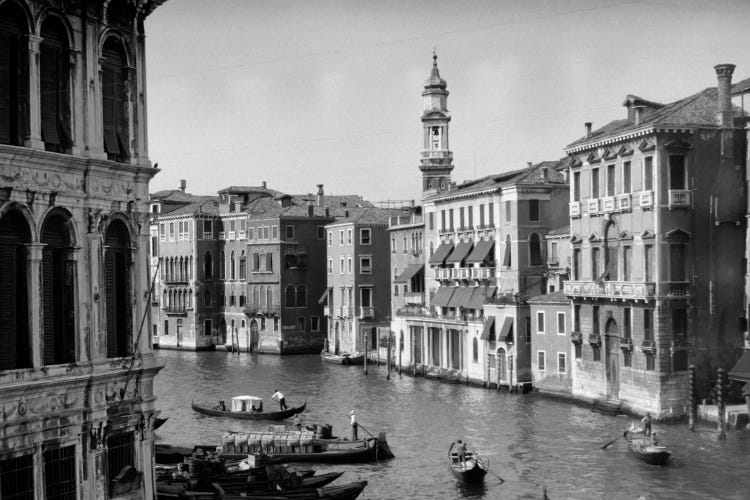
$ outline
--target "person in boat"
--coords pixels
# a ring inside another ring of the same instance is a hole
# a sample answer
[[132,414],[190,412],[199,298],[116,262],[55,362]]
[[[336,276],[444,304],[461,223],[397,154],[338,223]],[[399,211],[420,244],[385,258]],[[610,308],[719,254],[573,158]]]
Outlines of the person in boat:
[[286,410],[287,406],[285,402],[285,395],[277,390],[275,390],[275,391],[271,398],[278,401],[280,406],[280,410]]
[[351,427],[352,431],[352,440],[354,441],[358,440],[358,424],[356,419],[356,415],[354,410],[351,410],[349,414]]
[[459,439],[455,444],[455,451],[457,455],[458,461],[463,467],[465,465],[466,447],[466,443]]
[[645,415],[641,421],[643,425],[643,434],[647,436],[651,434],[651,426],[652,418],[649,411],[648,413],[647,411],[646,417]]
[[224,400],[220,400],[218,409],[221,411],[227,411],[227,409]]
[[295,426],[297,430],[301,431],[302,427],[301,419],[299,415],[300,414],[295,414],[294,419],[294,426]]
[[656,437],[656,433],[654,432],[652,432],[650,436],[650,440],[649,445],[652,446],[656,447],[659,446],[659,443]]

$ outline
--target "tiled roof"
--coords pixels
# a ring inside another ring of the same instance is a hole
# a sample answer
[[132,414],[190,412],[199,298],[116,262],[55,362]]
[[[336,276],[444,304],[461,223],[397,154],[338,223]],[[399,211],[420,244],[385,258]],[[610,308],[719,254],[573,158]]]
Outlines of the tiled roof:
[[570,225],[563,227],[555,229],[552,230],[547,233],[549,237],[550,236],[561,235],[566,235],[570,234]]
[[563,291],[557,291],[552,293],[540,295],[533,297],[528,298],[526,302],[533,303],[567,303],[568,299]]
[[[718,91],[716,87],[709,87],[693,95],[663,106],[657,109],[649,108],[645,109],[638,125],[625,119],[615,120],[592,132],[589,137],[583,137],[568,145],[567,148],[571,148],[588,143],[597,142],[607,137],[653,126],[666,127],[704,127],[717,128],[718,124],[716,116],[718,109]],[[741,116],[741,111],[735,107],[736,116]]]
[[[321,204],[324,206],[335,207],[372,207],[374,206],[371,202],[364,200],[360,195],[323,195]],[[306,194],[304,195],[293,195],[293,197],[307,203],[317,204],[318,195],[312,194]]]
[[219,211],[218,204],[218,200],[206,197],[209,199],[206,199],[188,204],[189,205],[182,206],[168,213],[162,213],[163,216],[197,215],[205,214],[212,215],[218,215]]
[[[544,161],[522,169],[496,174],[465,182],[448,191],[441,192],[430,196],[425,199],[434,200],[464,194],[469,194],[516,184],[565,184],[565,179],[561,171],[567,158],[554,161]],[[542,168],[548,168],[545,180]]]
[[150,200],[154,201],[177,202],[182,202],[189,203],[206,198],[206,196],[195,195],[188,193],[186,193],[178,189],[172,190],[164,190],[155,192],[150,194]]
[[733,85],[731,90],[732,94],[738,94],[750,91],[750,78],[746,79],[738,82]]

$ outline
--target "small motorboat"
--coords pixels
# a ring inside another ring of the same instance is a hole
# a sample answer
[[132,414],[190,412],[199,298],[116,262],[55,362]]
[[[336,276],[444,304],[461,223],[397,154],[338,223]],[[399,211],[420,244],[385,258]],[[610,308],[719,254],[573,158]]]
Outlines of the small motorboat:
[[651,465],[665,465],[669,459],[671,454],[666,447],[654,444],[651,438],[646,436],[630,435],[629,431],[625,431],[624,436],[627,441],[628,447],[631,452],[640,459]]
[[470,483],[483,481],[484,477],[488,471],[488,462],[480,457],[475,451],[466,450],[464,456],[464,460],[460,460],[458,449],[463,443],[456,441],[449,447],[448,458],[453,475],[465,482]]
[[193,401],[191,404],[193,410],[203,414],[249,420],[282,420],[304,411],[306,407],[306,401],[300,406],[277,411],[263,411],[262,398],[244,395],[245,396],[237,396],[232,398],[230,408],[226,408],[221,401],[218,405],[212,406],[199,404]]
[[334,364],[349,365],[362,365],[364,362],[364,353],[357,352],[351,353],[334,354],[324,350],[321,354],[323,361]]

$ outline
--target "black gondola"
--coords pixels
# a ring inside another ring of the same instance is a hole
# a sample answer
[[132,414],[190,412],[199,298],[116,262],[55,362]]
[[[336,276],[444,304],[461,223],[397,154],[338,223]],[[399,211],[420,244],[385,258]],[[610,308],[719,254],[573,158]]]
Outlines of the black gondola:
[[248,420],[282,420],[304,411],[306,407],[306,401],[300,406],[277,411],[257,411],[257,402],[262,402],[261,398],[250,396],[238,396],[232,399],[232,403],[229,409],[212,406],[204,405],[192,401],[191,405],[193,410],[207,415],[225,417]]
[[483,480],[488,471],[488,465],[486,461],[479,456],[476,452],[466,450],[463,461],[461,461],[458,452],[454,450],[458,442],[454,442],[449,449],[448,458],[452,474],[463,481],[470,483],[479,482]]

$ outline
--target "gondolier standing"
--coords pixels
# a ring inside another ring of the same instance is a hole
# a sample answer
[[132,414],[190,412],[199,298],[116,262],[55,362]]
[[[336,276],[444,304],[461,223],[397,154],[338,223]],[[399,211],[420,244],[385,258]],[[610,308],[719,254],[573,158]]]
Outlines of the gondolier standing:
[[356,420],[355,410],[351,410],[349,414],[350,418],[352,433],[352,440],[354,441],[358,440],[358,424]]
[[271,398],[278,401],[280,406],[280,410],[284,410],[287,409],[287,404],[286,406],[285,399],[284,394],[283,394],[277,390],[275,390],[275,391]]

